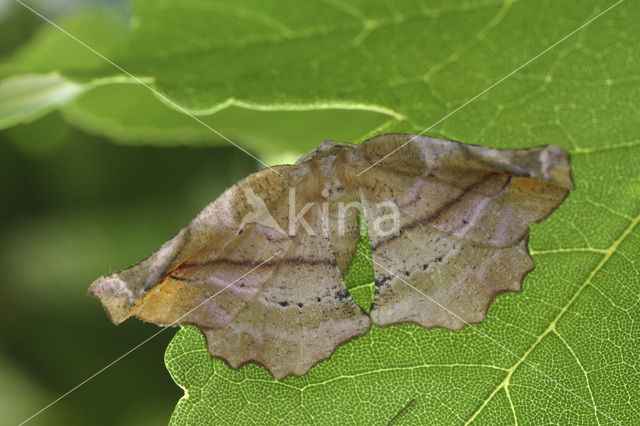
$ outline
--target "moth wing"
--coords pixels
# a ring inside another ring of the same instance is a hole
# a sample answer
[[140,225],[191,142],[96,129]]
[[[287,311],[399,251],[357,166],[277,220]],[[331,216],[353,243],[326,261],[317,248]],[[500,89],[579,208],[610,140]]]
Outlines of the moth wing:
[[[544,219],[564,200],[572,186],[568,154],[554,145],[523,150],[500,150],[466,145],[455,142],[420,136],[409,142],[413,135],[385,135],[365,142],[360,154],[372,164],[380,162],[362,175],[362,199],[369,229],[376,280],[376,290],[370,314],[375,325],[384,326],[404,322],[414,322],[426,327],[441,327],[453,329],[484,320],[489,305],[496,295],[505,291],[519,291],[524,277],[534,266],[527,249],[528,224]],[[390,213],[377,207],[380,203],[390,201],[398,207],[398,228],[393,233],[377,232],[382,218]],[[383,157],[395,147],[399,149],[388,158]]]
[[[164,272],[157,274],[155,263],[146,261],[133,267],[136,274],[124,271],[96,280],[90,291],[101,299],[109,311],[112,296],[106,297],[104,290],[112,288],[107,283],[124,286],[129,275],[161,276],[150,286],[136,285],[125,288],[135,294],[136,298],[125,315],[165,325],[190,324],[198,326],[206,337],[210,355],[224,359],[233,369],[251,361],[265,366],[278,380],[290,375],[302,375],[318,362],[331,356],[337,346],[368,331],[371,320],[350,297],[342,279],[336,258],[330,245],[327,225],[322,220],[319,206],[314,206],[305,217],[313,233],[298,225],[292,235],[280,231],[288,229],[288,184],[296,184],[292,180],[282,179],[276,187],[279,195],[269,197],[264,187],[273,193],[275,182],[250,182],[253,194],[269,199],[265,203],[271,216],[279,226],[268,226],[271,221],[245,223],[242,229],[238,226],[209,232],[197,249],[186,253],[180,250],[149,259],[164,259],[168,256],[173,259],[160,267]],[[236,190],[223,197],[223,205],[234,206],[244,205],[240,199],[244,191]],[[242,217],[234,211],[231,216],[236,224],[242,223]],[[181,247],[169,242],[162,247]],[[268,179],[264,173],[253,178]],[[242,207],[237,211],[246,213],[249,209]]]
[[[375,188],[376,198],[394,202],[405,214],[455,237],[470,240],[477,244],[504,247],[520,241],[528,232],[528,224],[542,220],[554,211],[573,188],[568,153],[561,148],[551,145],[519,150],[495,149],[428,137],[402,134],[392,134],[375,137],[365,142],[356,150],[358,155],[374,166],[360,176],[365,188]],[[398,150],[385,158],[387,153]]]
[[[236,239],[240,231],[243,218],[252,213],[254,208],[249,201],[252,193],[263,194],[265,204],[275,205],[286,196],[286,190],[292,180],[296,170],[295,166],[278,166],[271,170],[266,169],[255,173],[236,183],[206,207],[186,226],[147,258],[128,268],[99,277],[91,284],[88,293],[101,301],[110,319],[117,324],[134,315],[138,307],[147,294],[166,278],[169,272],[187,259],[205,250],[212,259],[223,253],[227,246]],[[255,232],[267,231],[258,237],[266,241],[274,234],[273,229],[263,228]],[[268,193],[264,191],[265,186],[274,189]]]
[[[274,377],[281,379],[289,375],[303,376],[314,364],[330,357],[337,346],[367,332],[371,323],[370,318],[351,298],[343,282],[336,258],[330,246],[327,230],[320,217],[319,208],[315,207],[309,211],[308,222],[314,231],[313,235],[299,227],[284,255],[268,265],[269,275],[262,283],[253,283],[250,275],[240,281],[240,287],[234,286],[210,302],[208,309],[227,311],[226,320],[204,325],[201,329],[207,338],[209,350],[212,355],[225,359],[234,369],[251,360],[266,367]],[[233,312],[229,312],[229,307],[233,307]]]

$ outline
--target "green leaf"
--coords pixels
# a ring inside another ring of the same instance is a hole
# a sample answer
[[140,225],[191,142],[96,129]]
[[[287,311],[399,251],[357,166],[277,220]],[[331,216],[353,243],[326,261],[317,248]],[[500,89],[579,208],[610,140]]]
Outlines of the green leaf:
[[[115,75],[110,78],[98,79],[85,83],[71,81],[60,73],[72,71],[79,72],[101,67],[105,61],[97,55],[53,26],[45,23],[29,42],[22,45],[8,58],[0,62],[0,129],[32,121],[55,109],[95,86],[124,80],[121,75]],[[103,55],[110,56],[126,34],[126,28],[122,18],[105,9],[94,8],[79,12],[62,20],[59,25]]]
[[[0,129],[34,120],[60,106],[64,117],[75,126],[92,133],[106,136],[117,142],[129,144],[174,145],[178,144],[201,145],[228,144],[224,139],[181,111],[175,105],[121,73],[111,65],[107,65],[109,71],[100,78],[86,78],[82,81],[73,80],[68,77],[106,66],[106,61],[56,28],[48,24],[43,26],[33,39],[0,65],[0,75],[10,76],[0,83]],[[346,140],[362,140],[365,134],[397,118],[387,111],[374,107],[358,106],[354,109],[349,104],[338,109],[331,105],[295,106],[282,105],[272,106],[246,104],[235,100],[228,101],[203,111],[193,111],[200,119],[226,136],[241,141],[244,147],[259,153],[267,161],[273,163],[285,158],[295,161],[299,155],[318,145],[323,139]],[[129,31],[121,17],[103,8],[82,10],[57,23],[75,37],[110,59]],[[155,78],[141,76],[142,81],[149,84]],[[272,154],[283,150],[288,151],[290,155]]]
[[[12,55],[0,64],[0,75],[13,75],[58,72],[74,72],[89,71],[103,66],[106,61],[54,26],[44,22],[30,41],[20,46]],[[102,7],[93,7],[78,11],[71,15],[59,20],[56,24],[85,44],[103,55],[108,57],[112,55],[128,33],[124,18],[110,9]]]
[[[166,367],[185,392],[173,415],[172,424],[241,423],[385,423],[414,398],[415,402],[395,420],[400,423],[492,423],[632,424],[639,422],[640,375],[638,371],[640,308],[640,228],[640,124],[638,118],[638,60],[630,49],[640,41],[631,24],[640,18],[640,5],[626,1],[430,131],[454,139],[500,147],[523,147],[551,143],[570,149],[577,189],[547,221],[532,226],[530,245],[537,268],[525,280],[523,293],[499,295],[482,324],[456,332],[407,325],[378,329],[337,349],[332,358],[317,365],[307,375],[278,382],[259,366],[249,364],[236,371],[208,354],[203,337],[196,328],[186,327],[179,331],[166,352]],[[231,97],[259,104],[300,104],[342,102],[380,106],[406,117],[404,132],[428,126],[603,10],[613,2],[547,2],[543,8],[535,1],[394,7],[377,4],[314,3],[312,11],[280,6],[250,7],[242,1],[218,7],[195,1],[186,6],[172,6],[171,15],[155,4],[141,4],[138,44],[145,28],[166,28],[172,22],[191,22],[193,31],[180,40],[163,39],[166,56],[184,59],[183,66],[163,70],[159,56],[139,69],[153,69],[158,87],[190,108],[208,108]],[[354,291],[367,288],[371,272],[364,267]]]
[[[71,123],[87,132],[102,134],[115,141],[128,144],[150,144],[164,146],[180,143],[197,146],[210,145],[228,145],[227,141],[187,115],[160,101],[149,89],[137,84],[112,84],[97,87],[83,94],[62,109],[63,116]],[[293,161],[326,139],[350,141],[361,139],[365,133],[393,119],[387,115],[371,111],[326,109],[314,110],[258,110],[232,105],[222,107],[219,111],[198,117],[205,123],[233,140],[242,141],[244,147],[268,157],[274,153],[292,151]]]
[[67,80],[54,73],[46,75],[28,75],[12,77],[0,82],[0,121],[0,128],[10,127],[17,124],[26,123],[38,118],[72,99],[84,90],[82,86]]

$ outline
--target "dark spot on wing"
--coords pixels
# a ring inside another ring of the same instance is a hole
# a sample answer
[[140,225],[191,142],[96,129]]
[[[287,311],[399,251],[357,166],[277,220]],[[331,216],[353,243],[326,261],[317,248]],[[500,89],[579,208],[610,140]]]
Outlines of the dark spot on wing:
[[391,277],[393,276],[384,276],[379,279],[377,277],[375,280],[375,287],[378,288],[382,287],[384,285],[393,278]]
[[335,293],[336,300],[343,300],[351,296],[347,289]]
[[508,174],[506,182],[503,185],[501,189],[503,190],[508,186],[512,179],[512,177],[513,176],[509,175]]
[[264,267],[275,266],[280,263],[306,265],[313,266],[324,265],[337,266],[337,262],[335,258],[325,259],[307,259],[300,257],[294,257],[290,258],[285,258],[280,260],[268,261],[253,260],[249,261],[230,259],[216,259],[200,263],[183,263],[176,268],[176,271],[189,268],[196,268],[216,265],[221,264],[228,264],[238,266],[254,266],[259,264]]
[[174,280],[179,281],[185,282],[190,280],[188,280],[188,279],[176,276],[177,275],[171,275],[168,277]]

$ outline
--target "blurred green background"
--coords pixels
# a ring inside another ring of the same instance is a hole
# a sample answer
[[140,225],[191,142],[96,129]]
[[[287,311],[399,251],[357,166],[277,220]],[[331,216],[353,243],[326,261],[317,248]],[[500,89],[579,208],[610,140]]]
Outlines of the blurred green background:
[[[159,132],[156,139],[145,134],[147,145],[123,144],[116,127],[89,133],[69,124],[75,118],[73,104],[65,113],[51,112],[35,121],[0,131],[0,171],[2,175],[0,241],[0,267],[3,273],[0,350],[1,424],[15,424],[24,420],[159,330],[157,326],[132,320],[116,327],[109,321],[98,301],[85,295],[89,284],[99,275],[129,266],[150,254],[226,188],[259,167],[259,162],[215,136],[171,112],[170,118],[185,121],[184,131]],[[167,373],[163,359],[164,351],[177,329],[168,329],[31,420],[28,424],[137,424],[166,424],[182,392]],[[211,125],[230,133],[243,146],[262,147],[262,158],[269,163],[289,162],[327,137],[343,140],[357,140],[389,118],[374,112],[325,110],[319,111],[257,112],[234,107],[217,114]],[[126,121],[129,104],[118,102],[118,89],[131,100],[131,90],[137,92],[138,108],[145,108],[145,126],[161,127],[167,123],[168,109],[143,88],[126,85],[94,90],[77,100],[88,110],[94,101],[102,113],[120,115],[120,122]],[[49,25],[24,8],[9,2],[0,4],[0,55],[9,56]],[[86,2],[69,1],[56,5],[44,2],[29,3],[52,18],[73,14],[75,8],[87,6]],[[278,149],[283,140],[290,140],[300,127],[307,129],[295,152]],[[126,5],[112,1],[116,13],[126,13]],[[100,92],[114,96],[110,104],[100,97]]]
[[[4,278],[2,288],[3,318],[0,374],[3,392],[0,424],[11,424],[24,419],[158,330],[157,326],[130,320],[118,327],[110,323],[98,301],[85,295],[86,287],[98,276],[140,260],[170,237],[218,193],[254,168],[254,160],[233,148],[146,148],[119,146],[70,128],[53,113],[30,125],[18,127],[1,133],[0,152],[2,176],[2,229],[0,243],[0,260]],[[34,419],[33,424],[165,424],[182,392],[173,382],[164,367],[163,353],[175,330],[169,329]]]

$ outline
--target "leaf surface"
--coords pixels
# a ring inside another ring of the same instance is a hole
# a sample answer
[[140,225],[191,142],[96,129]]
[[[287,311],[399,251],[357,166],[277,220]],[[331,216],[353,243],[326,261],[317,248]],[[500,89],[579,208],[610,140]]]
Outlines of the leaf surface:
[[[209,356],[200,332],[188,327],[179,331],[166,353],[166,365],[178,384],[187,390],[173,414],[172,424],[267,422],[304,423],[385,423],[415,397],[415,402],[395,420],[401,423],[540,423],[629,424],[640,420],[637,408],[640,379],[637,369],[640,278],[637,253],[640,248],[640,177],[637,107],[631,100],[639,94],[637,61],[629,49],[639,38],[630,25],[640,14],[637,4],[623,3],[431,130],[435,134],[468,142],[501,147],[525,147],[553,142],[570,150],[577,190],[546,222],[532,226],[530,245],[537,269],[526,278],[523,293],[501,295],[492,306],[485,322],[458,332],[404,325],[378,329],[337,349],[332,358],[314,367],[306,376],[277,382],[259,366],[249,365],[235,371]],[[317,2],[315,12],[295,19],[282,10],[260,10],[261,23],[239,37],[212,41],[206,46],[207,58],[193,59],[177,41],[167,49],[183,53],[195,72],[180,79],[171,71],[157,81],[169,94],[196,109],[216,104],[229,97],[264,104],[348,101],[387,108],[406,118],[398,127],[422,130],[612,4],[608,2],[562,4],[524,1],[503,3],[476,2],[449,6],[433,4],[423,8]],[[349,283],[356,295],[370,289],[370,270],[361,264]],[[235,51],[234,61],[203,75],[204,62],[231,57]],[[237,17],[250,8],[240,4],[225,9]],[[153,6],[154,26],[165,16]],[[198,89],[187,96],[183,84]],[[209,13],[200,2],[200,13]],[[185,8],[173,12],[188,15]]]

